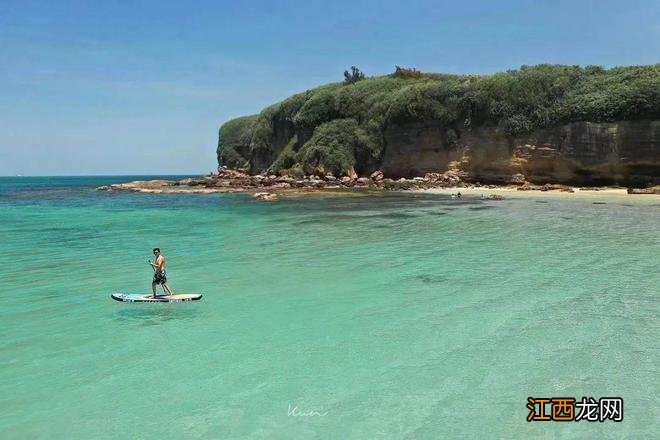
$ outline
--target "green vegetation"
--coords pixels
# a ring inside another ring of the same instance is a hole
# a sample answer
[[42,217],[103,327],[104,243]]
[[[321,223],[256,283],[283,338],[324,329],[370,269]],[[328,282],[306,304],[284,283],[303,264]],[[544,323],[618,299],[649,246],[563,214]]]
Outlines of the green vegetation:
[[275,162],[271,165],[270,170],[272,172],[278,172],[282,170],[289,169],[295,167],[297,161],[297,157],[294,149],[298,142],[298,138],[295,134],[288,143],[280,153]]
[[[366,168],[365,163],[379,163],[384,146],[383,133],[389,125],[417,121],[433,121],[459,132],[482,126],[490,126],[509,136],[520,136],[538,129],[575,121],[590,121],[597,122],[639,119],[660,119],[660,64],[606,69],[596,66],[587,67],[554,65],[523,66],[519,69],[486,76],[423,73],[415,69],[397,67],[392,75],[364,78],[359,70],[347,74],[346,81],[327,85],[295,95],[264,110],[260,114],[228,121],[220,130],[218,156],[220,163],[235,167],[248,165],[253,154],[264,151],[277,153],[270,169],[275,172],[292,168],[308,170],[320,167],[337,175],[345,173],[348,167]],[[274,131],[278,122],[285,122],[293,129],[286,145],[275,146]]]
[[337,119],[322,124],[314,130],[312,138],[302,146],[297,156],[298,162],[302,164],[306,172],[313,173],[318,170],[340,174],[355,164],[354,150],[358,141],[357,135],[358,125],[354,119]]
[[229,121],[222,126],[219,132],[219,143],[217,153],[219,163],[234,168],[240,168],[249,166],[249,162],[246,157],[248,152],[246,149],[250,144],[255,133],[254,128],[258,116],[254,115],[237,118]]
[[395,71],[392,75],[393,77],[406,78],[420,78],[424,75],[422,72],[414,68],[407,68],[396,65],[395,67]]

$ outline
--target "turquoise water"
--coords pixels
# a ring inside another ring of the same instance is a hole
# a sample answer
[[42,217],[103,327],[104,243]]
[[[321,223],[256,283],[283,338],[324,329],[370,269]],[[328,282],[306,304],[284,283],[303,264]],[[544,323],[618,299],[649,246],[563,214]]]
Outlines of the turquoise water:
[[[0,178],[0,281],[3,287],[0,332],[0,438],[154,438],[359,438],[649,438],[660,432],[660,270],[660,201],[596,203],[592,200],[454,200],[438,195],[389,194],[366,197],[310,197],[267,204],[243,195],[156,195],[94,192],[92,187],[133,178]],[[624,397],[624,422],[595,423],[526,422],[526,397]],[[109,299],[111,291],[148,292],[152,273],[146,262],[157,245],[169,260],[168,276],[175,291],[203,292],[203,301],[183,304],[123,304]]]

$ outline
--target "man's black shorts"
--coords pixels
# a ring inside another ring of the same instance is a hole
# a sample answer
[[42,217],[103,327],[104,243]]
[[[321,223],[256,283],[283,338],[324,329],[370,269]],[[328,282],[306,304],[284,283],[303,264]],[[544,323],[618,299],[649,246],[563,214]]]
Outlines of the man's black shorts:
[[167,282],[166,274],[165,271],[160,271],[156,270],[154,274],[153,281],[154,284],[163,284]]

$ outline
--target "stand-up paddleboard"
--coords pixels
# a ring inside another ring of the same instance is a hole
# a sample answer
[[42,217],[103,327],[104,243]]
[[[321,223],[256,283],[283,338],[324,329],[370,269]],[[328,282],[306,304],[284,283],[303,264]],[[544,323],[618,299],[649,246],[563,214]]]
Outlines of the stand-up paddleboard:
[[202,294],[186,294],[164,295],[156,296],[155,298],[150,294],[136,294],[114,293],[111,294],[111,298],[117,301],[124,302],[172,302],[195,301],[202,299]]

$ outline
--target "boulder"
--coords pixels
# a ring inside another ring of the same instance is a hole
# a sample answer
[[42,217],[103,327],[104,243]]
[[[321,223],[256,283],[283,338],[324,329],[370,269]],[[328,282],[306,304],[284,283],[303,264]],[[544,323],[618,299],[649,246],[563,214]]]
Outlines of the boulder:
[[272,185],[271,188],[290,188],[291,186],[291,184],[287,182],[279,182]]
[[524,184],[526,182],[525,177],[523,174],[519,173],[512,175],[510,181],[511,184],[520,185]]
[[374,171],[370,176],[371,179],[375,181],[381,181],[384,177],[384,175],[382,171],[378,170],[379,171]]
[[218,173],[217,177],[220,178],[230,179],[241,178],[245,178],[250,176],[243,171],[230,169],[228,168],[223,166],[218,169]]
[[199,182],[191,178],[187,178],[185,179],[180,180],[175,184],[189,186],[197,185],[198,183]]
[[295,179],[291,178],[293,177],[285,176],[281,176],[274,180],[278,183],[287,183],[291,184],[291,183],[295,182]]

